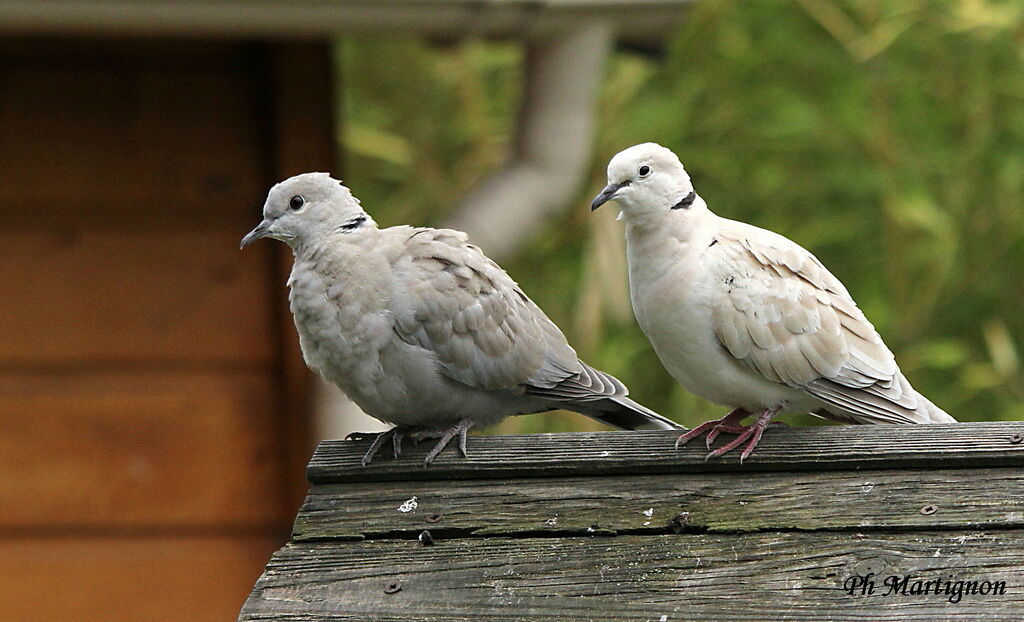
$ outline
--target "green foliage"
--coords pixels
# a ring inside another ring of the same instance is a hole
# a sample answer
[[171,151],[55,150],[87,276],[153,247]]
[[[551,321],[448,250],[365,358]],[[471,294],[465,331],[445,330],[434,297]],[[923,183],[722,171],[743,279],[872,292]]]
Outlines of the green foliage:
[[[613,55],[601,93],[598,141],[590,180],[570,208],[547,224],[506,268],[565,331],[585,359],[625,380],[635,398],[689,425],[724,411],[687,394],[666,374],[629,314],[620,228],[611,209],[591,215],[586,205],[603,183],[605,163],[619,149],[652,139],[678,152],[699,191],[717,213],[775,230],[813,250],[846,285],[886,340],[915,386],[961,420],[1024,419],[1024,385],[1017,346],[1024,332],[1024,119],[1024,5],[970,0],[955,2],[797,0],[793,2],[708,0],[697,2],[662,58],[652,58],[621,51]],[[413,39],[353,38],[338,45],[346,179],[382,224],[438,224],[469,187],[500,166],[514,131],[522,55],[514,44],[473,41],[444,49]],[[502,430],[578,429],[588,425],[581,417],[521,418],[503,424]]]

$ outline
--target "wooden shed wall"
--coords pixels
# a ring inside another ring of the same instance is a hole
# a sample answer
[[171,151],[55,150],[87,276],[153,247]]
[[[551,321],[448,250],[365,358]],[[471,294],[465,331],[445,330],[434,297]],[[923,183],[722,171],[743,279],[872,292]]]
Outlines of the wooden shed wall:
[[[326,46],[223,43],[6,39],[0,45],[0,323],[0,541],[0,620],[232,620],[271,552],[287,539],[289,520],[302,497],[306,423],[292,329],[283,309],[283,250],[268,242],[239,252],[238,239],[259,221],[259,207],[269,184],[288,174],[331,167],[330,70]],[[279,94],[303,93],[297,102]]]

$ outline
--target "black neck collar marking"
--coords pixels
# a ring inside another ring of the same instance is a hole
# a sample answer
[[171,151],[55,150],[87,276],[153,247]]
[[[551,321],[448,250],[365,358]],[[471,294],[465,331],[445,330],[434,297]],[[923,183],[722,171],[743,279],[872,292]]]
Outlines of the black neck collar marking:
[[342,231],[351,231],[360,227],[368,218],[364,215],[360,215],[345,223],[338,228]]
[[674,210],[679,209],[684,209],[688,208],[692,205],[696,198],[695,190],[691,192],[682,198],[677,204],[673,205],[670,209]]

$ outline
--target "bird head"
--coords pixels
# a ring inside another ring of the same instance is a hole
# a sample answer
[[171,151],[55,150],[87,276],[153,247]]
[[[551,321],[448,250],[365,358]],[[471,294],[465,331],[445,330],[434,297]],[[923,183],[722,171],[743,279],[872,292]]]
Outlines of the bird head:
[[655,143],[642,143],[623,150],[612,158],[607,168],[607,185],[593,200],[591,206],[592,212],[611,199],[619,202],[624,217],[650,215],[690,206],[696,197],[690,179],[679,159],[672,151]]
[[268,237],[286,242],[294,248],[304,240],[313,239],[336,232],[351,233],[375,224],[361,207],[358,199],[353,196],[349,189],[326,173],[316,172],[298,175],[285,180],[272,187],[263,206],[263,221],[241,240],[241,249],[261,238]]

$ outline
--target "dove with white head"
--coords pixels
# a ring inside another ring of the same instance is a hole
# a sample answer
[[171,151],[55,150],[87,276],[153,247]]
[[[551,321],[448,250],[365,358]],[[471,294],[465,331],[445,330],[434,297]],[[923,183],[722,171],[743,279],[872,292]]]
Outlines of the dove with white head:
[[273,186],[264,205],[264,220],[241,241],[242,248],[263,236],[285,241],[295,254],[288,286],[290,303],[305,362],[327,380],[335,383],[365,412],[396,427],[377,436],[362,461],[366,465],[389,438],[398,458],[402,436],[441,438],[424,460],[428,465],[456,435],[464,456],[467,431],[472,427],[492,425],[507,416],[568,409],[622,429],[683,429],[678,425],[629,399],[622,382],[581,362],[559,329],[526,295],[511,278],[458,231],[400,226],[380,229],[347,188],[325,173],[306,173]]
[[[678,446],[707,431],[708,449],[721,432],[735,433],[738,437],[708,454],[716,458],[746,442],[740,461],[748,457],[775,416],[783,412],[809,413],[843,423],[875,424],[879,423],[918,424],[956,421],[914,389],[898,368],[893,355],[839,280],[810,252],[779,234],[715,215],[695,191],[688,175],[674,152],[652,142],[629,147],[612,158],[608,167],[608,186],[592,201],[592,211],[611,199],[619,203],[625,226],[630,292],[636,319],[669,373],[689,391],[734,410],[721,419],[708,421],[680,436]],[[757,418],[749,425],[739,425],[749,415]]]

